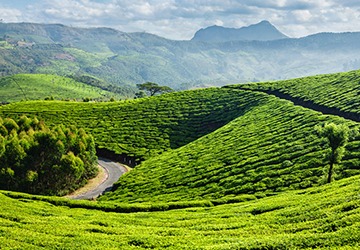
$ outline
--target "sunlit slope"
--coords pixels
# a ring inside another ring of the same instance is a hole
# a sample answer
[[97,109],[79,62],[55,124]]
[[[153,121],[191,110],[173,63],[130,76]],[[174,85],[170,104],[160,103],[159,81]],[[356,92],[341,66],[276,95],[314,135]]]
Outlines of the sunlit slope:
[[43,100],[46,98],[53,98],[58,100],[73,99],[81,100],[85,98],[109,100],[112,96],[116,99],[122,98],[120,95],[81,83],[69,78],[54,75],[38,74],[21,74],[17,75],[6,77],[0,79],[0,102],[13,102],[25,100]]
[[[235,120],[215,131],[181,148],[147,160],[120,179],[114,192],[106,194],[101,199],[136,202],[151,201],[168,201],[200,199],[211,199],[245,194],[268,195],[273,193],[291,189],[302,189],[323,183],[326,169],[324,141],[317,137],[314,127],[327,122],[343,123],[358,129],[358,124],[333,116],[325,116],[320,113],[294,105],[290,102],[269,95],[263,94],[267,101],[253,107]],[[360,137],[356,137],[348,145],[346,155],[341,164],[336,171],[338,179],[360,173],[360,161],[359,157]],[[238,91],[239,98],[249,94],[243,91]]]
[[255,201],[204,208],[194,208],[161,212],[124,214],[81,209],[72,209],[62,206],[56,206],[43,202],[29,200],[24,198],[16,200],[0,194],[0,249],[33,249],[37,248],[88,249],[251,249],[359,249],[360,235],[360,181],[358,176],[332,183],[332,184],[300,191],[293,191]]
[[344,73],[328,74],[281,81],[235,85],[227,86],[230,88],[237,88],[255,90],[263,90],[278,91],[300,99],[324,106],[341,110],[342,111],[351,112],[360,115],[360,70],[357,70]]
[[182,146],[221,127],[242,114],[248,109],[260,102],[266,97],[262,94],[250,93],[238,94],[238,91],[215,88],[201,90],[178,92],[147,98],[111,103],[56,102],[49,101],[16,103],[0,107],[0,116],[7,117],[21,116],[23,113],[30,117],[35,115],[41,119],[45,120],[47,124],[58,124],[73,125],[83,128],[95,137],[95,141],[98,146],[112,150],[118,153],[123,153],[141,158],[145,158],[162,152],[171,148]]

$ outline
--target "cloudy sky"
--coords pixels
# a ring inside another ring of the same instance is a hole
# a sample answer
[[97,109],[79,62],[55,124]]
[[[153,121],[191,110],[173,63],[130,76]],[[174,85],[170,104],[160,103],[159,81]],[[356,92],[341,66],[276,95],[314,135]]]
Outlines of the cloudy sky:
[[172,39],[182,40],[190,39],[198,29],[213,25],[218,25],[237,28],[267,20],[274,24],[279,30],[291,37],[298,37],[325,31],[337,32],[348,31],[360,31],[360,0],[354,0],[134,0],[0,0],[0,18],[4,22],[26,22],[49,23],[60,23],[77,27],[110,27],[127,32],[146,32]]

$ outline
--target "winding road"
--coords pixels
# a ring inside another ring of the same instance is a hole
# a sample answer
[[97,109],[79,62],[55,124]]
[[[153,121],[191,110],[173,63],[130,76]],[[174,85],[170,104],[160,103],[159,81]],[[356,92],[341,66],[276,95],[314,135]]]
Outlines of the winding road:
[[92,199],[96,198],[100,195],[110,190],[115,182],[120,178],[120,176],[124,174],[127,170],[124,166],[118,163],[111,161],[111,160],[99,157],[98,160],[98,164],[105,170],[106,174],[106,179],[99,185],[93,189],[78,195],[70,198],[78,200],[83,199]]

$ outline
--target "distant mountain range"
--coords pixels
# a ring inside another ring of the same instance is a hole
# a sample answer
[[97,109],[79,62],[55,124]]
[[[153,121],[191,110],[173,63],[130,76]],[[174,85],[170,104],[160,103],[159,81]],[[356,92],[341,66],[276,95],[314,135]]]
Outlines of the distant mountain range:
[[265,80],[285,79],[309,75],[350,70],[360,68],[360,33],[321,33],[301,38],[288,38],[268,22],[264,21],[257,24],[238,29],[231,29],[219,27],[211,27],[198,31],[191,41],[178,41],[170,40],[154,35],[146,33],[127,33],[107,28],[75,28],[57,24],[7,23],[0,23],[0,75],[9,75],[17,73],[46,73],[64,75],[90,76],[112,84],[135,89],[136,84],[150,81],[177,89],[181,89]]
[[282,33],[268,21],[263,21],[259,23],[251,25],[247,27],[237,28],[227,28],[219,26],[213,26],[198,30],[192,39],[193,41],[214,42],[242,41],[268,41],[289,38]]

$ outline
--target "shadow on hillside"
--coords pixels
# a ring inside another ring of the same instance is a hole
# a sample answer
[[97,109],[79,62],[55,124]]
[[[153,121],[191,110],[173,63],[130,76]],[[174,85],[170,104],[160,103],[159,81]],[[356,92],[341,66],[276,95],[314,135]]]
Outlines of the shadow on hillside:
[[[169,135],[170,139],[170,145],[172,149],[176,149],[200,138],[222,127],[230,122],[235,119],[243,115],[247,112],[254,107],[258,106],[263,100],[262,98],[254,98],[254,99],[245,104],[236,103],[233,105],[229,105],[223,108],[215,108],[209,113],[201,113],[201,110],[189,114],[185,119],[179,120],[175,126],[170,127],[171,131]],[[166,128],[160,128],[163,129],[168,129]]]
[[344,118],[358,122],[360,122],[360,115],[355,113],[340,110],[340,109],[333,107],[329,107],[322,105],[317,104],[310,100],[304,100],[300,98],[291,96],[291,95],[281,92],[277,90],[257,90],[255,91],[260,91],[269,94],[274,95],[277,97],[291,101],[296,105],[297,105],[317,111],[318,111],[324,114],[336,115]]

